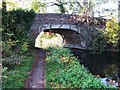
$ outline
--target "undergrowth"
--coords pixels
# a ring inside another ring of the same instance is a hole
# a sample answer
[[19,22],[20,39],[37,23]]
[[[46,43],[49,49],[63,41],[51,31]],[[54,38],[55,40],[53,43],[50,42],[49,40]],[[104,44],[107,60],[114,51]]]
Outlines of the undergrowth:
[[109,86],[107,86],[100,81],[99,79],[94,76],[82,65],[81,66],[77,58],[73,56],[73,55],[70,51],[69,49],[63,48],[48,48],[47,51],[46,68],[46,72],[45,76],[46,80],[46,87],[49,88],[90,88],[88,89],[97,88],[112,88]]

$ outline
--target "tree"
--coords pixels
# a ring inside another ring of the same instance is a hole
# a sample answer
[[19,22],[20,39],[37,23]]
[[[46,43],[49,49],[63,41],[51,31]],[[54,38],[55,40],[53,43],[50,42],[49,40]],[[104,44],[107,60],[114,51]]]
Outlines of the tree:
[[65,10],[64,3],[60,2],[56,3],[53,4],[57,6],[58,6],[61,13],[65,13]]
[[18,3],[13,0],[11,0],[9,3],[7,0],[3,0],[2,3],[2,8],[8,10],[6,11],[10,11],[17,8],[19,5]]
[[33,0],[31,6],[31,7],[36,13],[40,12],[38,13],[44,13],[45,11],[45,7],[46,3],[43,3],[38,0]]
[[94,5],[91,0],[84,0],[83,3],[83,5],[81,5],[82,7],[79,12],[81,14],[87,16],[92,16],[93,14],[93,7]]
[[4,0],[2,3],[2,13],[6,12],[6,2]]
[[[65,13],[70,11],[71,9],[72,13],[77,14],[79,13],[80,14],[88,16],[88,15],[92,16],[93,12],[92,13],[93,8],[93,4],[91,0],[84,0],[83,2],[75,0],[70,0],[67,2],[59,0],[56,1],[58,2],[53,4],[57,6],[58,6],[61,13]],[[69,9],[64,7],[66,6],[64,5],[68,5]]]

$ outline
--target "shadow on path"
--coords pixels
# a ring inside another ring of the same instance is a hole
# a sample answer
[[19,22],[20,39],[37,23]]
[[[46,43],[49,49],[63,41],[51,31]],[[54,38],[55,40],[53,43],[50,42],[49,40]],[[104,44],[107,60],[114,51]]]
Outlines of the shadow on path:
[[44,49],[37,48],[35,51],[34,63],[31,71],[30,72],[28,77],[25,83],[25,88],[45,88],[45,73],[44,75],[45,71],[45,65],[46,53]]

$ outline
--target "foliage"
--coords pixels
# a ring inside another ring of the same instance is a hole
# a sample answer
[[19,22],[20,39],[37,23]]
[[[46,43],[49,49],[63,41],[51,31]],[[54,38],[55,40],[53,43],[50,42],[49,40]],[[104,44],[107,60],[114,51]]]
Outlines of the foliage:
[[73,54],[71,54],[69,49],[63,48],[55,48],[57,49],[52,48],[48,48],[47,50],[48,54],[47,52],[46,67],[46,72],[45,76],[46,80],[46,87],[49,88],[91,88],[89,89],[96,88],[108,88],[107,86],[100,82],[100,80],[96,78],[91,74],[89,72],[82,64],[81,66],[77,58],[74,57]]
[[60,13],[64,14],[66,12],[66,8],[63,6],[67,3],[62,2],[58,0],[55,0],[58,2],[53,4],[56,5],[59,9]]
[[9,57],[2,58],[2,62],[3,66],[4,66],[8,67],[13,68],[17,65],[21,63],[26,57],[26,56],[21,55],[21,56],[17,54],[14,54]]
[[26,40],[26,42],[23,42],[22,47],[22,52],[24,52],[28,51],[29,44]]
[[9,38],[12,39],[20,39],[21,37],[25,37],[26,39],[27,33],[30,27],[35,14],[34,13],[32,10],[30,11],[19,9],[17,10],[13,10],[5,13],[2,18],[3,30],[3,40],[5,40]]
[[52,38],[57,37],[56,33],[51,33],[50,32],[42,34],[41,38],[45,38],[48,39]]
[[2,44],[3,49],[2,54],[3,52],[3,56],[10,56],[12,52],[21,53],[22,53],[28,50],[29,46],[29,43],[28,36],[27,36],[31,25],[35,14],[34,11],[30,10],[31,11],[19,9],[10,11],[5,11],[7,10],[3,9],[4,13],[3,11],[2,15],[3,13],[2,17],[3,15],[2,20],[2,42],[3,46]]
[[[7,6],[7,11],[10,11],[17,8],[19,5],[18,3],[13,0],[10,1],[12,2],[9,2],[5,0],[4,1],[6,2]],[[9,6],[9,7],[8,8],[8,6]]]
[[100,52],[100,53],[108,49],[113,51],[117,50],[116,51],[120,50],[120,46],[119,48],[120,42],[120,27],[117,22],[113,17],[112,19],[107,21],[106,24],[106,28],[104,29],[96,29],[98,30],[94,33],[93,34],[93,38],[92,47],[95,52]]
[[113,19],[107,21],[106,23],[106,27],[105,36],[107,36],[107,43],[114,45],[112,46],[117,46],[118,45],[118,41],[120,38],[120,28],[115,18],[111,18]]
[[45,6],[46,4],[41,2],[38,0],[34,0],[31,5],[32,9],[37,13],[44,13],[45,11]]
[[78,14],[82,15],[80,14],[84,15],[83,14],[89,15],[87,14],[91,15],[92,14],[93,6],[93,2],[92,4],[91,0],[85,0],[82,2],[75,0],[71,0],[67,1],[63,0],[56,0],[56,2],[52,4],[58,7],[60,12],[60,13],[64,14],[65,13]]
[[[2,84],[3,82],[2,86],[3,90],[6,90],[8,88],[23,88],[25,81],[28,75],[28,73],[32,66],[33,61],[33,57],[31,56],[24,58],[24,60],[22,56],[21,59],[23,59],[21,62],[19,60],[17,63],[17,64],[14,69],[9,69],[9,67],[3,67],[2,72],[2,80],[3,78]],[[18,62],[19,62],[21,63],[18,64]]]
[[[7,89],[5,88],[23,88],[24,82],[25,81],[28,74],[28,71],[31,69],[33,61],[32,56],[32,55],[28,57],[26,56],[25,52],[28,51],[29,51],[29,40],[27,35],[29,31],[33,19],[35,14],[33,10],[24,10],[20,9],[8,11],[6,9],[6,4],[5,2],[2,8],[2,41],[2,53],[3,59],[2,57],[3,64],[2,73],[3,71],[2,79],[3,84],[2,85],[5,90]],[[23,55],[24,53],[25,55]]]
[[98,30],[94,32],[93,35],[92,40],[93,38],[92,47],[93,51],[97,53],[101,53],[105,51],[106,45],[106,40],[105,35],[103,29],[96,29]]
[[37,37],[35,41],[35,47],[43,48],[47,48],[51,46],[52,47],[63,47],[63,39],[61,35],[56,33],[47,32],[44,32],[40,33]]
[[[93,8],[94,5],[91,0],[84,0],[83,2],[83,6],[82,4],[80,9],[79,7],[79,13],[80,15],[83,14],[81,15],[91,16],[92,18],[93,10],[94,6]],[[82,9],[81,10],[81,8],[82,8]]]

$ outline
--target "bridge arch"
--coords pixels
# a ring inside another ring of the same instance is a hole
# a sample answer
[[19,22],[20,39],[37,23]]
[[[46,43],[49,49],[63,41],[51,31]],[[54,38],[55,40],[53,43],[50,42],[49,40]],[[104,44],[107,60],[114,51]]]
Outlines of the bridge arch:
[[[33,42],[35,43],[35,40],[40,33],[43,32],[47,31],[51,32],[51,31],[55,33],[55,32],[59,32],[60,34],[65,36],[65,39],[68,39],[66,38],[65,33],[63,33],[61,34],[60,31],[61,30],[69,32],[68,31],[74,36],[71,36],[67,41],[66,45],[73,47],[78,47],[78,48],[82,47],[83,48],[87,48],[90,44],[92,40],[92,35],[96,30],[95,28],[99,26],[97,25],[96,27],[94,23],[90,21],[92,23],[86,24],[86,21],[85,17],[84,16],[82,17],[74,15],[66,14],[37,14],[33,22],[29,35]],[[75,37],[72,43],[69,42],[69,40],[71,40],[71,37]],[[90,18],[88,19],[87,19],[88,21],[92,19]],[[94,25],[91,24],[93,23]],[[76,39],[76,43],[75,41]],[[59,31],[56,31],[57,30]],[[77,40],[78,39],[80,40]]]
[[[85,41],[81,35],[81,34],[73,30],[71,30],[64,28],[60,29],[62,28],[53,28],[49,29],[46,29],[41,32],[37,37],[35,41],[37,41],[35,43],[35,47],[39,47],[37,46],[38,44],[36,43],[39,42],[39,44],[40,46],[40,43],[43,43],[38,41],[41,41],[40,38],[41,38],[41,34],[50,33],[59,35],[58,42],[59,40],[63,40],[62,41],[58,43],[61,44],[57,46],[70,47],[85,48],[86,46]],[[52,39],[54,43],[55,42],[56,44],[57,41],[54,41],[54,39]],[[50,41],[46,40],[47,42],[46,43]],[[53,43],[48,43],[51,44]]]

